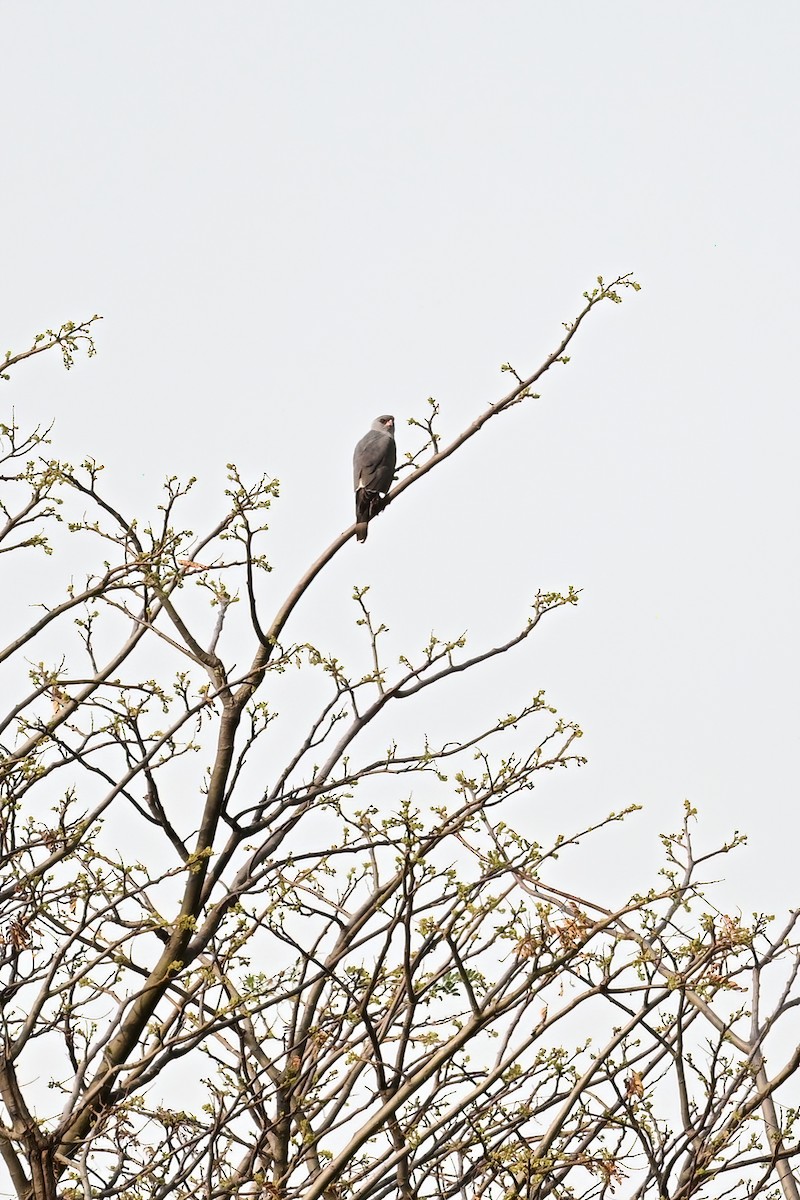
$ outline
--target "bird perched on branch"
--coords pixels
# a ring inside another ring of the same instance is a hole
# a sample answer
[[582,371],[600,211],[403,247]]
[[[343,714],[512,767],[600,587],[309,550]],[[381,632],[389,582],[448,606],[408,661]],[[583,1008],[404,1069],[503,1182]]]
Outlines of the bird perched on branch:
[[394,473],[396,461],[396,447],[394,437],[394,416],[382,415],[373,421],[370,430],[356,445],[353,458],[357,529],[356,534],[358,543],[367,540],[368,523],[384,506],[382,495],[389,491]]

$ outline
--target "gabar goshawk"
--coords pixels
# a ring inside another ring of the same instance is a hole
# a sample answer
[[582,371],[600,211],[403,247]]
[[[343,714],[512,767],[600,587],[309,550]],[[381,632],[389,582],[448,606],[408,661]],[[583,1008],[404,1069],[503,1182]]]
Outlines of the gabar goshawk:
[[367,540],[368,523],[384,506],[382,495],[388,492],[391,486],[396,463],[396,447],[394,437],[394,416],[382,415],[374,420],[369,431],[356,445],[353,460],[356,515],[357,526],[356,535],[358,543]]

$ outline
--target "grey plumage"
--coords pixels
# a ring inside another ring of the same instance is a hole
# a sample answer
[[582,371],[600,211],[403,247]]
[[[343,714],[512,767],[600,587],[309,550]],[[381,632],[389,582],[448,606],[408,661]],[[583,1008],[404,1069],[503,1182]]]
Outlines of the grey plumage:
[[396,462],[396,447],[394,437],[394,416],[384,415],[374,419],[369,432],[356,444],[353,460],[357,526],[356,535],[358,542],[366,541],[368,530],[368,523],[384,506],[382,495],[389,491],[393,479]]

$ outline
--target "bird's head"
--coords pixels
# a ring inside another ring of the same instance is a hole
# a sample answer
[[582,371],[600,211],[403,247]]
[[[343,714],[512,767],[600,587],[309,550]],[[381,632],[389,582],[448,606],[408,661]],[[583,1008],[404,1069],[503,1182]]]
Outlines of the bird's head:
[[382,415],[375,420],[372,425],[373,430],[387,433],[394,436],[395,422],[394,416],[390,415]]

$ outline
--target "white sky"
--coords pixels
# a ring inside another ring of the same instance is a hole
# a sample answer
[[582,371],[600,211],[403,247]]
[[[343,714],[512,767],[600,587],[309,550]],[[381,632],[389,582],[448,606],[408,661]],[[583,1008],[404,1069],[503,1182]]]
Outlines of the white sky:
[[[579,610],[555,616],[521,655],[476,682],[489,715],[506,714],[543,685],[563,713],[583,724],[588,768],[544,782],[519,817],[529,831],[572,828],[632,801],[646,811],[597,845],[575,887],[651,883],[659,830],[678,827],[684,796],[700,808],[703,843],[746,828],[751,847],[726,864],[729,897],[745,911],[796,905],[798,667],[797,386],[791,364],[798,320],[798,74],[800,11],[795,3],[513,3],[421,2],[56,4],[2,6],[2,348],[22,349],[40,328],[102,312],[98,358],[65,375],[55,355],[21,367],[0,394],[22,421],[57,419],[55,453],[105,461],[108,492],[131,513],[154,510],[164,474],[198,474],[194,519],[204,528],[220,515],[225,463],[281,477],[284,497],[273,513],[268,610],[352,517],[350,452],[377,413],[396,413],[400,451],[413,443],[404,422],[433,394],[442,403],[444,434],[454,434],[507,388],[502,361],[528,372],[553,348],[595,277],[633,270],[644,291],[599,311],[537,403],[515,409],[380,518],[366,547],[348,544],[286,634],[346,654],[353,642],[352,584],[370,583],[377,616],[390,624],[396,654],[468,628],[473,646],[504,639],[522,620],[536,587],[583,587]],[[457,686],[449,696],[453,726],[472,721],[474,701]]]

